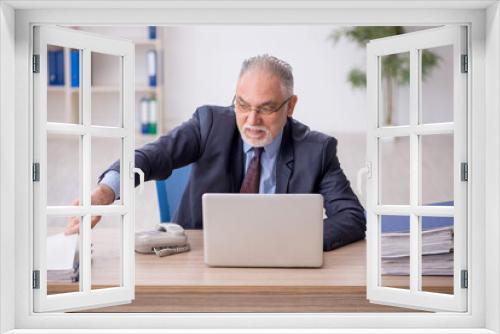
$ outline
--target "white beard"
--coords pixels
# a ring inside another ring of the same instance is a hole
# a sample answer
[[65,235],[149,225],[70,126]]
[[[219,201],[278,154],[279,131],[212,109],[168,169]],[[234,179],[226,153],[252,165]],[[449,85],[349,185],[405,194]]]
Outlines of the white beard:
[[[253,147],[263,147],[271,143],[273,139],[270,131],[266,127],[260,126],[244,125],[242,130],[240,134],[244,142]],[[264,131],[265,133],[264,137],[260,139],[253,138],[249,137],[245,134],[245,129],[257,130]]]

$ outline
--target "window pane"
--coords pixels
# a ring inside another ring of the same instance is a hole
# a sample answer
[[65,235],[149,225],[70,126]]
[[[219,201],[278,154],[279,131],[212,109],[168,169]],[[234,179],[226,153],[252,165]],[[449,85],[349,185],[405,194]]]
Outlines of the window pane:
[[380,79],[379,102],[379,126],[409,125],[409,84],[410,52],[393,54],[380,57]]
[[81,221],[81,217],[53,216],[47,216],[47,248],[46,252],[47,270],[47,295],[63,293],[74,292],[80,291],[79,284],[79,264],[78,241],[78,234],[74,234],[67,236],[64,235],[65,228],[71,220],[77,225]]
[[380,196],[379,203],[385,205],[409,205],[410,173],[410,156],[409,137],[393,137],[391,138],[379,138],[379,175],[380,179],[379,184],[379,192]]
[[430,135],[420,136],[421,152],[421,162],[422,188],[420,205],[453,205],[454,198],[453,193],[454,188],[453,185],[454,170],[453,159],[453,134],[444,134],[440,135]]
[[[122,138],[115,138],[93,137],[91,138],[92,172],[92,188],[96,187],[99,176],[115,161],[121,159],[123,148],[122,144],[123,142]],[[118,190],[121,189],[120,177],[116,178]],[[115,201],[115,204],[122,204],[121,198]]]
[[101,220],[92,230],[91,236],[92,248],[92,263],[91,268],[92,278],[92,289],[98,289],[122,286],[121,278],[122,262],[122,217],[118,215],[111,216],[102,216]]
[[[47,139],[47,205],[51,206],[60,205],[81,205],[82,193],[82,170],[81,137],[76,135],[48,134]],[[75,203],[78,199],[79,204]]]
[[80,68],[79,64],[80,54],[79,50],[65,48],[48,44],[47,51],[47,74],[48,80],[47,85],[47,121],[51,122],[81,124],[79,104],[80,86]]
[[[145,44],[141,45],[137,44],[135,46],[135,71],[136,85],[139,87],[149,87],[151,82],[149,77],[148,58],[148,52],[152,51],[151,45]],[[157,61],[158,63],[158,58]]]
[[421,123],[453,122],[453,70],[454,66],[453,55],[453,47],[450,45],[440,47],[420,50],[420,68],[422,81],[421,82]]
[[105,126],[122,127],[122,82],[123,78],[121,58],[122,57],[92,52],[91,57],[91,88],[92,92],[91,101],[91,124]]
[[410,283],[409,274],[410,276],[410,264],[409,260],[410,256],[410,221],[409,216],[396,216],[386,215],[380,217],[381,239],[381,250],[380,269],[381,277],[380,286],[389,287],[393,287],[409,289]]
[[421,237],[422,243],[422,259],[422,291],[435,292],[453,294],[453,274],[454,266],[453,262],[454,252],[453,253],[454,222],[453,217],[425,217],[420,217],[420,221],[422,228],[422,233]]

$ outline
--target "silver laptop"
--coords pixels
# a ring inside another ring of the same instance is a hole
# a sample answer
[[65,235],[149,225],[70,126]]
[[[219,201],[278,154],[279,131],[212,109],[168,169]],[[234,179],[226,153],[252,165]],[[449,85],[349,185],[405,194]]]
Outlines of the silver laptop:
[[321,267],[323,262],[323,197],[318,194],[204,194],[202,198],[204,234],[204,259],[206,264],[212,266],[247,267]]

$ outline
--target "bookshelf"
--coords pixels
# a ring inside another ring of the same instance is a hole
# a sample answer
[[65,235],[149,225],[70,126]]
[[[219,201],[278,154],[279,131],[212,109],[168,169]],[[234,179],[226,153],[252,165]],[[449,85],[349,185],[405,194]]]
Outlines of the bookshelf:
[[[136,141],[138,145],[156,138],[165,130],[164,123],[164,96],[162,59],[163,55],[163,32],[161,27],[156,27],[156,39],[148,39],[148,26],[138,27],[72,27],[73,29],[132,40],[135,45],[135,60],[136,74],[135,105]],[[119,61],[117,57],[93,53],[91,59],[91,98],[92,120],[96,119],[95,125],[118,126],[121,121],[118,111],[119,104],[120,82]],[[71,76],[71,49],[51,45],[50,50],[63,50],[63,59],[64,85],[48,85],[48,121],[71,123],[79,123],[79,109],[80,87],[72,87]],[[141,132],[141,111],[140,102],[142,98],[154,98],[156,102],[156,134],[145,134]],[[147,52],[153,49],[156,53],[156,86],[150,86],[148,75]]]

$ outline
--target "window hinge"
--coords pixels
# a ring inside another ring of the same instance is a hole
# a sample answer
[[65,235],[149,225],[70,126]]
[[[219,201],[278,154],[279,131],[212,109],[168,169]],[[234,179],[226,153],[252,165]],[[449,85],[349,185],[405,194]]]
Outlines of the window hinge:
[[462,162],[461,165],[461,181],[468,181],[468,163],[464,162]]
[[468,73],[468,55],[462,55],[461,58],[461,72],[464,73]]
[[32,288],[35,289],[39,289],[40,287],[40,271],[38,270],[34,270],[32,274]]
[[39,73],[40,71],[40,56],[35,54],[34,56],[33,54],[33,69],[32,67],[33,73]]
[[461,288],[467,289],[468,287],[468,271],[466,270],[462,270],[461,273]]
[[38,163],[33,163],[32,176],[33,181],[40,181],[40,164]]

